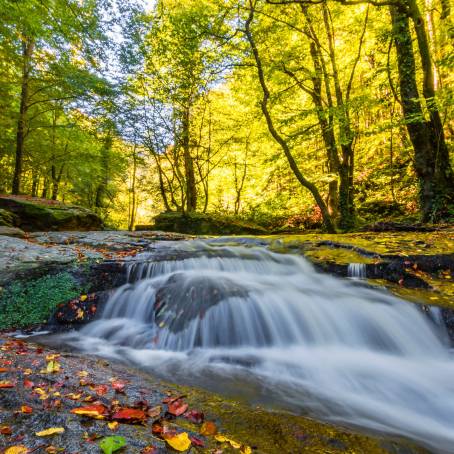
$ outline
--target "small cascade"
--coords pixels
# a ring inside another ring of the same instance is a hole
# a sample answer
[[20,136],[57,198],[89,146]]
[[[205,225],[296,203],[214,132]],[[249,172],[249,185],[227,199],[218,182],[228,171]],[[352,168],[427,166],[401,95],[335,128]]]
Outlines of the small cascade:
[[366,279],[367,275],[366,268],[366,264],[362,263],[350,263],[348,266],[348,276],[350,279],[359,280]]
[[[88,353],[125,360],[151,370],[153,374],[185,384],[194,384],[222,392],[229,388],[255,390],[265,401],[272,396],[274,404],[298,411],[302,409],[322,418],[371,430],[408,437],[425,445],[435,452],[451,452],[454,445],[454,363],[443,324],[440,318],[387,293],[318,272],[302,257],[271,252],[261,245],[228,246],[206,240],[163,244],[154,251],[138,255],[128,263],[128,283],[116,290],[99,318],[76,333],[61,335],[58,340]],[[353,263],[349,267],[349,276],[354,279],[366,278],[365,265]]]

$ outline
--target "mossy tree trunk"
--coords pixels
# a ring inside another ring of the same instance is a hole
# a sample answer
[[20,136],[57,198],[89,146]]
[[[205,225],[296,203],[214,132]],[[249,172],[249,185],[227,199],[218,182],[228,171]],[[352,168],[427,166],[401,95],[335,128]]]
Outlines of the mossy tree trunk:
[[[454,179],[448,151],[445,141],[441,119],[434,97],[433,73],[429,48],[423,20],[415,3],[411,0],[409,9],[404,5],[390,6],[390,12],[393,28],[393,33],[397,57],[401,101],[408,133],[414,149],[414,167],[419,180],[420,190],[420,202],[423,222],[438,220],[447,213],[449,204],[454,203]],[[424,78],[423,87],[423,94],[430,117],[426,121],[417,83],[415,58],[410,27],[410,18],[414,23],[417,36]]]
[[20,194],[21,188],[21,183],[23,168],[25,137],[25,130],[29,98],[29,87],[32,58],[35,44],[33,38],[24,35],[22,43],[22,56],[23,60],[22,69],[22,75],[20,101],[19,113],[18,117],[16,139],[15,165],[12,186],[12,193],[16,195]]

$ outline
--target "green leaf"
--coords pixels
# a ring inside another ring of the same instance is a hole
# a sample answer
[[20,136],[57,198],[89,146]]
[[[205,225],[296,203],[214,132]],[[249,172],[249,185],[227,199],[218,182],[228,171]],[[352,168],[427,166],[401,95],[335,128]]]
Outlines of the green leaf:
[[99,444],[100,447],[104,453],[105,454],[111,454],[125,446],[126,446],[126,440],[124,437],[120,436],[109,436],[111,437],[106,437],[101,440]]

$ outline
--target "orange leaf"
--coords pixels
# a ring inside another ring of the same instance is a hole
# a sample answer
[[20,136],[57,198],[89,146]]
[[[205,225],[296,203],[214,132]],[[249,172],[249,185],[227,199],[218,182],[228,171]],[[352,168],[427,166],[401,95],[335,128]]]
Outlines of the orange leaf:
[[215,435],[217,432],[217,427],[215,423],[210,421],[207,421],[203,423],[200,430],[200,434],[205,435]]
[[104,419],[104,416],[107,412],[107,408],[103,405],[91,405],[93,406],[88,406],[75,408],[71,410],[71,413],[79,415],[92,417],[96,419]]
[[0,389],[11,388],[13,388],[15,386],[12,382],[8,381],[0,381]]
[[180,399],[177,400],[168,404],[168,412],[173,415],[175,416],[179,416],[186,412],[188,408],[188,404],[185,403]]
[[31,407],[24,405],[22,406],[21,407],[21,412],[23,413],[30,414],[34,411],[33,410]]

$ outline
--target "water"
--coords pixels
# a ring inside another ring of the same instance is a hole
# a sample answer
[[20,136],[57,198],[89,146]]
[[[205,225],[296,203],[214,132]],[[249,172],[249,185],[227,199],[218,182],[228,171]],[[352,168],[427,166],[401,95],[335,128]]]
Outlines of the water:
[[129,361],[175,382],[195,384],[219,391],[243,394],[249,398],[371,431],[409,437],[437,452],[454,452],[454,365],[448,339],[436,311],[430,316],[418,308],[384,292],[372,289],[353,281],[339,279],[317,272],[304,258],[273,253],[260,246],[224,246],[215,242],[183,242],[163,245],[153,253],[140,255],[128,265],[129,283],[118,289],[107,304],[100,319],[87,325],[80,332],[63,335],[59,340],[88,353]]
[[348,267],[348,277],[352,279],[359,280],[364,279],[367,277],[366,270],[366,265],[362,263],[350,263]]

